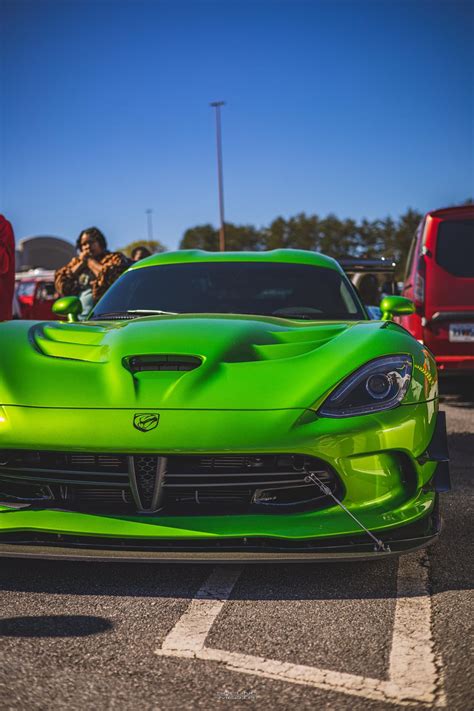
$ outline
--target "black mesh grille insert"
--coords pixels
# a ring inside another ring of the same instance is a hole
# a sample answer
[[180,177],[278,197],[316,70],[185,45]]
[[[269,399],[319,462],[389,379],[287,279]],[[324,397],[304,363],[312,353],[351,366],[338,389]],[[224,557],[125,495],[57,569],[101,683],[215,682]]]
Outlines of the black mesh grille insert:
[[157,470],[157,456],[134,456],[134,464],[136,480],[139,495],[143,508],[151,508],[156,484]]

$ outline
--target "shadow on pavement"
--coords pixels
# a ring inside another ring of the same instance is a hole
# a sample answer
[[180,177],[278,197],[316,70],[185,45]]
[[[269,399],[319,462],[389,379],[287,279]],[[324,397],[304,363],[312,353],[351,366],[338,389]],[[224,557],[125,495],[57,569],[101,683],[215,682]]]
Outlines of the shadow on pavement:
[[[456,432],[450,434],[448,438],[448,443],[452,467],[461,466],[473,466],[474,462],[474,433],[466,432]],[[474,411],[473,413],[473,421],[474,419]]]
[[451,406],[459,408],[474,408],[474,377],[469,378],[465,377],[440,377],[439,384],[439,388],[441,404],[448,404]]
[[78,615],[55,615],[53,616],[26,616],[6,618],[0,621],[0,636],[9,637],[36,638],[69,637],[79,637],[97,634],[110,630],[113,626],[111,622],[101,617]]
[[[56,595],[121,597],[191,599],[216,566],[207,564],[198,565],[188,564],[146,563],[89,563],[57,561],[28,561],[6,559],[1,562],[0,575],[0,590],[31,593],[47,593]],[[390,558],[385,561],[317,564],[272,564],[242,565],[244,586],[239,593],[240,585],[236,586],[232,598],[237,599],[260,600],[362,599],[371,598],[376,599],[396,597],[397,558]]]

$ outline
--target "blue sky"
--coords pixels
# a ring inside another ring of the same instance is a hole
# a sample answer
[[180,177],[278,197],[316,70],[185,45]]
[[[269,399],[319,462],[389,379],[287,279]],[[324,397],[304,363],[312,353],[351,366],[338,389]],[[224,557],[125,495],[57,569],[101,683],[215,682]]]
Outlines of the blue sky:
[[220,98],[227,102],[222,114],[226,220],[263,226],[279,215],[286,217],[302,212],[357,218],[396,217],[409,206],[424,211],[473,196],[473,3],[453,0],[350,0],[159,1],[81,0],[1,0],[0,21],[2,29],[1,166],[0,208],[14,224],[17,238],[47,233],[73,240],[84,226],[98,225],[114,248],[147,236],[145,209],[152,208],[154,235],[170,248],[176,247],[186,227],[218,221],[214,118],[209,102]]

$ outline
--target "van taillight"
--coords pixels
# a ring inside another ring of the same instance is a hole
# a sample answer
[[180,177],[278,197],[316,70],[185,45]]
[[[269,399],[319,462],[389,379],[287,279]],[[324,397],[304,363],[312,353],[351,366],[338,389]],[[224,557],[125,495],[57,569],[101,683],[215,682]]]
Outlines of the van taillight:
[[424,305],[425,289],[426,263],[425,258],[422,254],[418,260],[417,266],[414,279],[414,284],[413,299],[418,312],[422,310]]

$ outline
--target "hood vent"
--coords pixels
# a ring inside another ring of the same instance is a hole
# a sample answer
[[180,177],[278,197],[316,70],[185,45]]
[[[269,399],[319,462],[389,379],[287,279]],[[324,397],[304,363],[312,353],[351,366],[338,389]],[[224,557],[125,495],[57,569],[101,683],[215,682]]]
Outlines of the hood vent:
[[199,367],[202,363],[201,359],[193,356],[169,355],[142,355],[138,356],[132,356],[124,359],[124,366],[133,373],[148,371],[190,371]]

